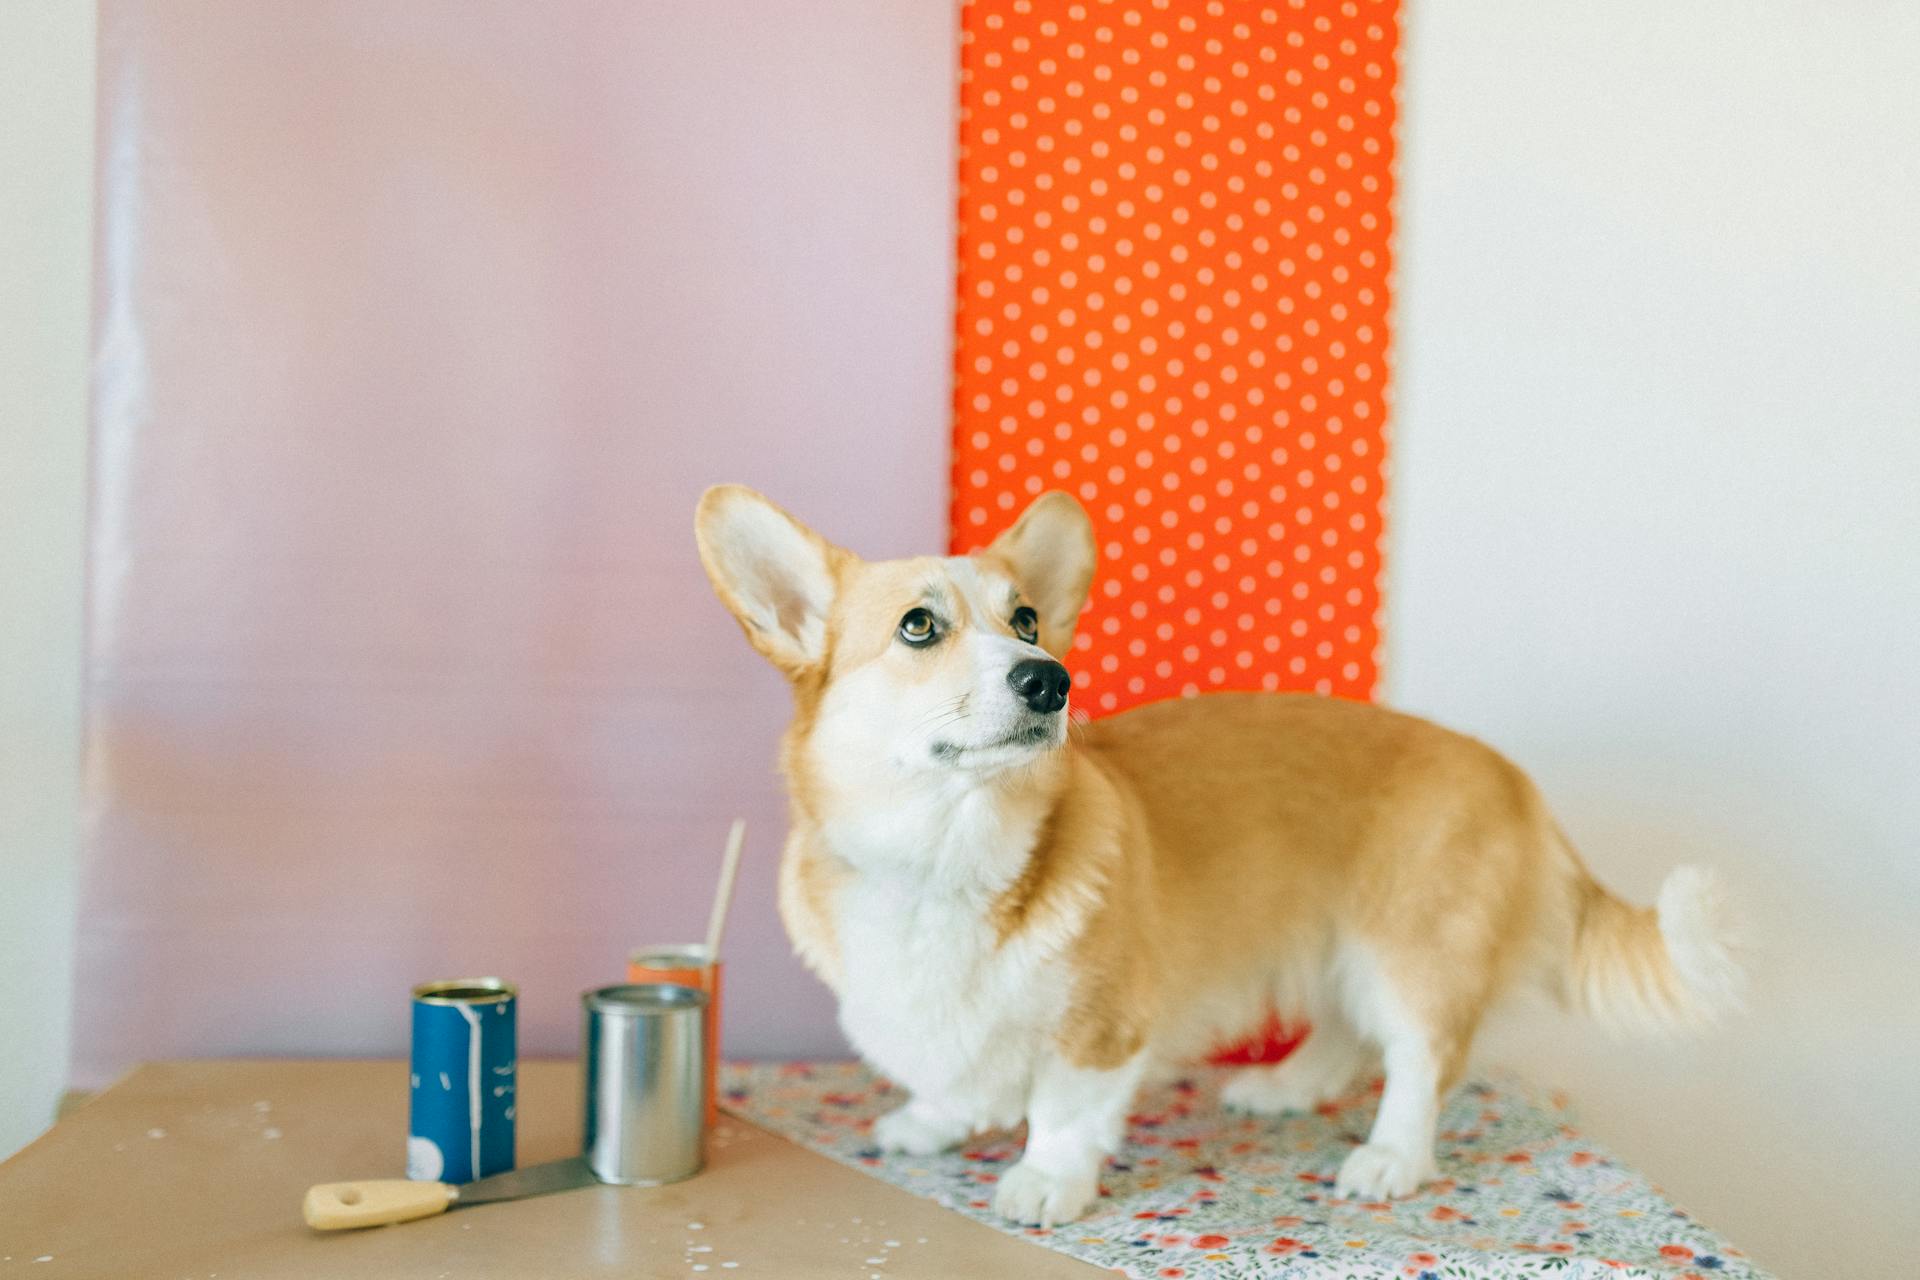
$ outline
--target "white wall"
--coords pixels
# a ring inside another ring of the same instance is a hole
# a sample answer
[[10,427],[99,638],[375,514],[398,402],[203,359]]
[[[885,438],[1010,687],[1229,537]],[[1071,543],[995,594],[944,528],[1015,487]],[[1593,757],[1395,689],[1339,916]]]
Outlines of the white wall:
[[87,330],[93,103],[93,6],[57,0],[0,5],[0,238],[0,1158],[35,1136],[50,1120],[66,1074],[71,983],[79,736],[83,522],[85,503]]
[[1920,102],[1911,65],[1920,48],[1920,9],[1885,3],[1626,3],[1576,7],[1479,0],[1413,6],[1406,42],[1388,676],[1389,700],[1492,740],[1534,773],[1601,877],[1646,900],[1670,863],[1692,859],[1723,867],[1746,902],[1761,950],[1751,1016],[1697,1046],[1622,1045],[1558,1016],[1527,1017],[1489,1042],[1488,1053],[1571,1088],[1594,1132],[1759,1259],[1790,1276],[1890,1275],[1920,1208],[1920,943],[1920,720],[1920,169]]

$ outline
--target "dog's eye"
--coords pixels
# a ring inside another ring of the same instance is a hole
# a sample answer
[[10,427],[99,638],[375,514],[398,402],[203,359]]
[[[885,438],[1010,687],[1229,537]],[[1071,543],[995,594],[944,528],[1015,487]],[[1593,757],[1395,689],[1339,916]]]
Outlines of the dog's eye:
[[1014,611],[1010,624],[1016,636],[1023,641],[1030,644],[1036,644],[1038,640],[1038,620],[1035,610],[1027,606],[1021,606]]
[[916,608],[907,612],[902,618],[898,628],[898,634],[905,643],[918,647],[927,645],[937,638],[937,628],[932,614],[924,608]]

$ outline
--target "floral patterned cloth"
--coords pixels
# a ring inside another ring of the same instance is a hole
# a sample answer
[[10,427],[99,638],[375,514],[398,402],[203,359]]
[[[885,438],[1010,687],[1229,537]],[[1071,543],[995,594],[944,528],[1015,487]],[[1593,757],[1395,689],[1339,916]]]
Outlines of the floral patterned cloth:
[[1019,1134],[984,1134],[956,1151],[932,1158],[881,1155],[869,1136],[873,1120],[904,1101],[902,1092],[856,1063],[728,1064],[722,1079],[723,1105],[743,1119],[1003,1231],[1134,1277],[1374,1277],[1419,1280],[1465,1277],[1661,1277],[1665,1280],[1716,1280],[1766,1276],[1736,1249],[1665,1200],[1647,1181],[1577,1134],[1563,1097],[1543,1096],[1510,1078],[1471,1082],[1456,1090],[1441,1115],[1438,1154],[1443,1180],[1393,1204],[1335,1198],[1333,1173],[1371,1122],[1378,1087],[1323,1106],[1315,1114],[1268,1119],[1229,1113],[1217,1104],[1224,1068],[1196,1069],[1187,1079],[1142,1091],[1124,1149],[1106,1165],[1100,1202],[1086,1219],[1048,1231],[1007,1225],[990,1211],[994,1183],[1020,1154]]

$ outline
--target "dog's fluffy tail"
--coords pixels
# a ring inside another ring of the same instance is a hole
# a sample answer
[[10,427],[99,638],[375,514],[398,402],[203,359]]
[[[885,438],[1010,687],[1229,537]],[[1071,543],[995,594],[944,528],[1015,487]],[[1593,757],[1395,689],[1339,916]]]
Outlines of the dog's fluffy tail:
[[1676,867],[1662,884],[1655,908],[1637,907],[1619,899],[1591,878],[1575,859],[1575,922],[1562,987],[1569,1005],[1613,1028],[1631,1032],[1703,1028],[1739,1006],[1746,978],[1738,941],[1718,879],[1701,867]]

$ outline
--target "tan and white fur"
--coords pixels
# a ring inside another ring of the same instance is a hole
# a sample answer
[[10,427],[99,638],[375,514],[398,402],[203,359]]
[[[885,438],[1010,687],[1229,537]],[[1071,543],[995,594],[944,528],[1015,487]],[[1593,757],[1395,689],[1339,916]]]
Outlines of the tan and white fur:
[[781,913],[799,954],[838,994],[843,1030],[868,1062],[910,1090],[910,1101],[875,1126],[882,1147],[930,1154],[987,1127],[1029,1126],[1024,1157],[999,1181],[995,1208],[1014,1221],[1061,1224],[1089,1208],[1139,1082],[1152,1069],[1189,1060],[1259,1024],[1271,1007],[1313,1026],[1308,1040],[1281,1064],[1244,1070],[1224,1091],[1227,1105],[1268,1114],[1315,1107],[1382,1063],[1386,1082],[1370,1136],[1339,1168],[1337,1194],[1363,1199],[1405,1196],[1436,1174],[1432,1147],[1439,1103],[1458,1080],[1480,1018],[1503,991],[1537,985],[1570,1006],[1627,1026],[1701,1023],[1733,1000],[1739,981],[1711,879],[1685,867],[1668,877],[1655,910],[1626,905],[1590,877],[1525,774],[1482,743],[1377,706],[1302,695],[1225,693],[1168,701],[1080,725],[1048,694],[1088,596],[1096,555],[1088,517],[1067,494],[1041,496],[991,547],[970,556],[867,562],[827,542],[750,489],[724,485],[703,495],[695,524],[703,566],[752,643],[792,681],[796,712],[781,749],[793,814],[780,872]]

